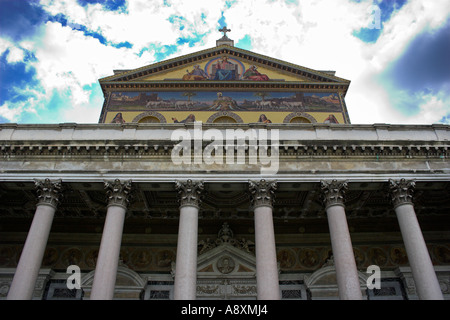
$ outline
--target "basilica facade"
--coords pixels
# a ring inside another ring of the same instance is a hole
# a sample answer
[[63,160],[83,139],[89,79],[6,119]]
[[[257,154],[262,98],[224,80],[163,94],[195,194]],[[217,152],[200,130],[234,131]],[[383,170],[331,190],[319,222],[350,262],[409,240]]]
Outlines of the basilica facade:
[[315,70],[235,47],[225,28],[215,47],[131,70],[114,70],[113,75],[99,80],[105,98],[97,124],[72,123],[32,125],[0,124],[0,298],[49,300],[70,299],[192,300],[196,299],[323,300],[335,299],[358,300],[450,299],[450,165],[449,158],[450,125],[352,124],[345,103],[350,81],[337,76],[335,71]]

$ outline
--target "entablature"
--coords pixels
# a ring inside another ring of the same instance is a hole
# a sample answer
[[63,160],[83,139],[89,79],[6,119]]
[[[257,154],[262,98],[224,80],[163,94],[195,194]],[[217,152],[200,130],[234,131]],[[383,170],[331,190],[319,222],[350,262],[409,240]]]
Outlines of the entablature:
[[[303,157],[337,158],[366,157],[417,158],[436,158],[446,161],[450,142],[449,126],[443,125],[405,126],[376,124],[370,125],[290,124],[206,124],[171,124],[84,124],[68,123],[51,125],[29,125],[7,124],[0,125],[0,153],[5,157],[43,157],[109,156],[148,157],[169,158],[174,147],[182,141],[181,137],[172,135],[181,131],[191,138],[191,150],[195,146],[204,148],[214,141],[216,147],[221,147],[224,152],[231,147],[247,154],[262,148],[276,147],[281,159],[295,157],[299,159]],[[206,138],[202,135],[211,129],[223,136],[222,140]],[[256,143],[250,143],[249,133],[255,134]],[[264,135],[267,140],[263,145],[258,139]],[[238,141],[238,136],[244,139]],[[228,134],[232,135],[230,141]]]

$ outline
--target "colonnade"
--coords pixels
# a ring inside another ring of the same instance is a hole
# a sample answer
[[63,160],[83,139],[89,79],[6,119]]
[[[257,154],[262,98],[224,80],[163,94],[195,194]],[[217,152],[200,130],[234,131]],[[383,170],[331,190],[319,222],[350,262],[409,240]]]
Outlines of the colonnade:
[[[11,300],[26,300],[32,297],[54,216],[61,197],[61,181],[46,180],[36,182],[38,201],[35,213],[7,298]],[[425,300],[439,300],[443,297],[414,209],[412,198],[415,182],[403,179],[389,181],[390,193],[399,224],[419,298]],[[257,181],[248,181],[252,207],[254,211],[257,296],[259,300],[279,300],[280,296],[273,217],[273,207],[277,186],[276,182],[262,179]],[[108,200],[107,211],[90,299],[95,300],[113,300],[125,216],[132,192],[131,180],[122,182],[117,180],[104,183]],[[345,210],[345,193],[348,187],[346,181],[321,181],[321,188],[324,206],[327,216],[334,259],[340,300],[361,300],[362,296]],[[198,216],[204,184],[200,181],[187,180],[175,182],[180,207],[180,213],[174,289],[174,298],[178,300],[192,300],[196,298],[198,225]]]

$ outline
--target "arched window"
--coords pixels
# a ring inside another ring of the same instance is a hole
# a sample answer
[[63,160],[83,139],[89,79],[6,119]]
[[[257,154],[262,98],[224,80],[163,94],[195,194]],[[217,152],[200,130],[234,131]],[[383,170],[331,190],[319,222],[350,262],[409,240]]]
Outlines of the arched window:
[[293,112],[286,116],[284,120],[283,119],[283,123],[317,123],[316,119],[314,117],[307,113],[301,112]]
[[310,123],[312,122],[308,119],[304,117],[295,117],[290,120],[290,123]]
[[138,123],[160,123],[160,120],[156,117],[152,116],[149,116],[145,117],[138,121]]
[[232,112],[226,111],[219,111],[221,112],[217,112],[210,116],[206,122],[207,123],[243,123],[242,119],[239,115]]
[[234,118],[227,116],[223,116],[219,117],[212,122],[214,123],[237,123],[237,122]]
[[149,112],[145,112],[140,114],[134,118],[132,122],[135,123],[166,123],[166,120],[164,116],[157,112],[151,111]]

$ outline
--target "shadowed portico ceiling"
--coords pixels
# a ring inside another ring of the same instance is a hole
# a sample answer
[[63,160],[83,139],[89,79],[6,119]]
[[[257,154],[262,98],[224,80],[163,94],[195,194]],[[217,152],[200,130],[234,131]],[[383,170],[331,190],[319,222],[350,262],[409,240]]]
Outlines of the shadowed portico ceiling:
[[[295,233],[302,228],[308,232],[328,232],[326,214],[321,201],[319,183],[278,183],[273,213],[275,230],[279,232]],[[175,188],[172,183],[136,183],[134,187],[133,200],[127,212],[125,232],[136,233],[145,233],[147,227],[152,226],[153,233],[177,233],[179,212]],[[106,200],[102,182],[82,183],[64,183],[64,197],[55,217],[53,228],[56,231],[96,232],[103,227],[106,210]],[[349,224],[359,231],[386,231],[399,228],[388,194],[387,183],[378,182],[370,183],[355,182],[349,184],[345,205]],[[238,221],[235,232],[247,232],[253,225],[253,212],[250,207],[250,197],[246,183],[206,183],[203,201],[199,215],[199,226],[205,225],[205,233],[211,225],[211,233],[215,232],[217,221]],[[0,219],[1,231],[27,231],[35,209],[35,197],[34,184],[30,182],[2,182],[0,186]],[[434,182],[417,182],[414,200],[416,212],[424,230],[447,230],[450,223],[450,182]]]

